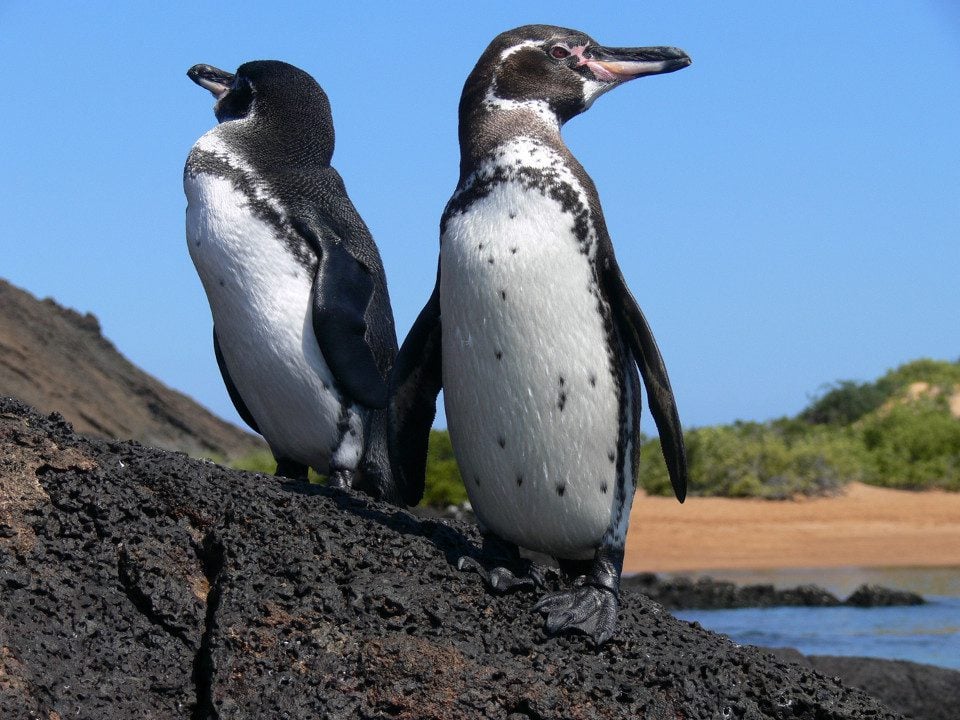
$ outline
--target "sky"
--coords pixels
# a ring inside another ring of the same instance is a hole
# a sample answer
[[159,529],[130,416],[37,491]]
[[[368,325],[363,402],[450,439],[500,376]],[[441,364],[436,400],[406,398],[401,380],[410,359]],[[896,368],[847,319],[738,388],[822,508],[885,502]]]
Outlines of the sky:
[[952,1],[598,3],[538,2],[301,3],[253,2],[76,3],[0,0],[0,218],[0,276],[36,295],[97,316],[105,334],[133,363],[239,425],[214,361],[209,308],[186,249],[182,165],[193,142],[215,124],[212,96],[186,79],[186,69],[200,62],[231,70],[252,59],[284,59],[313,74],[330,96],[338,141],[333,162],[381,249],[401,342],[433,287],[440,215],[458,179],[457,104],[464,80],[488,42],[502,30],[533,22],[573,27],[613,46],[675,45],[690,54],[694,65],[677,73],[640,79],[609,93],[564,128],[564,139],[596,183],[621,268],[658,337],[685,426],[768,419],[798,412],[825,383],[841,379],[869,380],[910,359],[960,358],[960,8]]

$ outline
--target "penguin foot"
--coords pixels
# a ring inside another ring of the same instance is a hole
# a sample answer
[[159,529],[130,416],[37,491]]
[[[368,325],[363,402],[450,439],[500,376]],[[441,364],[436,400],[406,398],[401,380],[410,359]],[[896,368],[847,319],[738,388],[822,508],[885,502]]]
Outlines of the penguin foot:
[[332,471],[327,477],[326,487],[335,488],[344,490],[348,490],[352,488],[353,471],[344,469],[338,469]]
[[458,570],[475,572],[480,575],[484,582],[491,591],[498,594],[504,594],[523,589],[534,589],[543,587],[545,580],[542,569],[529,562],[525,575],[517,575],[506,567],[498,566],[488,570],[475,558],[468,556],[461,556],[457,563]]
[[616,594],[608,588],[585,584],[585,578],[579,578],[577,586],[570,590],[544,596],[534,607],[534,611],[547,615],[545,626],[548,634],[553,635],[568,631],[578,631],[590,636],[598,647],[611,638],[615,630],[618,607],[618,599]]

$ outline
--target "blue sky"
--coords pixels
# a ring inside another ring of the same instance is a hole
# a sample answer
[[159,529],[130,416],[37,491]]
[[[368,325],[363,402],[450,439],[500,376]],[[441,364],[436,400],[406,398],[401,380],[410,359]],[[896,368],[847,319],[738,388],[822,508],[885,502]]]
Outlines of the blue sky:
[[506,3],[115,3],[0,2],[0,65],[3,81],[0,141],[0,278],[100,318],[106,336],[133,362],[227,418],[237,422],[212,357],[209,309],[186,250],[181,172],[190,145],[214,123],[211,97],[185,78],[186,69],[199,61],[231,70],[250,59],[283,59],[313,73],[331,97],[337,136],[334,162],[382,250],[401,341],[431,289],[435,272],[439,216],[457,180],[456,108],[463,81],[489,40],[501,30],[536,21],[581,29],[607,45],[676,45],[688,51],[695,63],[680,73],[638,80],[605,96],[564,129],[567,143],[596,181],[621,267],[660,340],[686,426],[795,414],[824,381],[871,378],[920,355],[953,360],[960,356],[960,14],[954,2]]

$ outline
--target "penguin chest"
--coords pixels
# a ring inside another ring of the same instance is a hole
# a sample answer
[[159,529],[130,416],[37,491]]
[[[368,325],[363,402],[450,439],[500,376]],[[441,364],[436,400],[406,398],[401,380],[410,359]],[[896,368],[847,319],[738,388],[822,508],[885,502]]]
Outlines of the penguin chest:
[[[590,248],[575,231],[575,217],[545,192],[518,182],[503,182],[447,221],[442,239],[440,292],[444,397],[451,439],[473,507],[481,521],[497,534],[521,546],[567,558],[591,557],[624,504],[623,441],[624,374],[608,307],[600,292]],[[632,478],[626,481],[632,498]]]
[[359,458],[362,440],[357,413],[345,408],[312,329],[311,304],[313,271],[294,256],[277,235],[276,228],[256,214],[249,199],[231,179],[208,173],[186,174],[185,189],[188,200],[186,230],[189,251],[207,295],[225,364],[239,393],[275,455],[304,463],[324,473],[334,449],[348,430],[357,439],[347,454]]

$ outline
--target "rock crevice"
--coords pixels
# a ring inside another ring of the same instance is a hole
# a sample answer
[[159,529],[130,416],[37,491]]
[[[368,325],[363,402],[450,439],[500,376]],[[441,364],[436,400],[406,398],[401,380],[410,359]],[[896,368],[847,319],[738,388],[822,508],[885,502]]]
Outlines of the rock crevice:
[[192,720],[203,720],[219,717],[213,698],[213,689],[215,677],[211,646],[212,638],[215,631],[216,616],[222,597],[220,579],[226,565],[225,550],[217,533],[211,532],[205,535],[197,549],[208,586],[205,601],[204,624],[194,659],[192,676],[196,697],[194,709],[191,715]]

